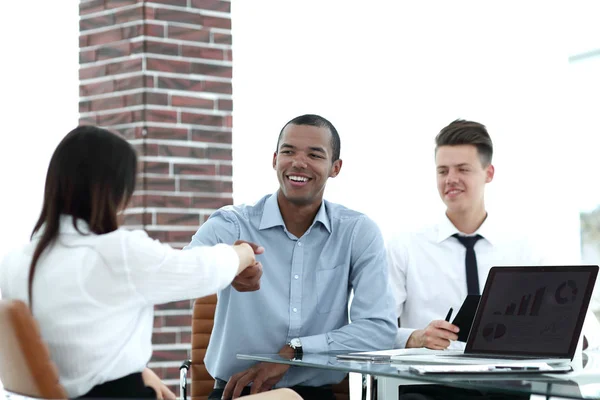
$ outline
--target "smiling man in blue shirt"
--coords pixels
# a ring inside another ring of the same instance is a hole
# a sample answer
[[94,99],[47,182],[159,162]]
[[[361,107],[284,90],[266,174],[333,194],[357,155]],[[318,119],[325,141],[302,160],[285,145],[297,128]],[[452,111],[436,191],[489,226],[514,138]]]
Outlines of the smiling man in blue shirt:
[[[254,363],[236,359],[237,353],[277,353],[290,358],[306,353],[320,353],[336,351],[353,352],[392,348],[397,331],[393,296],[389,287],[384,243],[377,225],[363,214],[324,200],[323,196],[327,180],[338,175],[342,167],[339,136],[334,126],[325,118],[315,115],[302,115],[288,122],[280,132],[272,163],[280,184],[278,192],[266,196],[253,205],[227,206],[217,211],[201,226],[188,247],[240,241],[260,243],[266,251],[256,258],[263,264],[248,270],[219,294],[213,330],[205,361],[208,371],[216,380],[215,389],[209,398],[234,398],[249,392],[256,393],[276,387],[290,387],[306,398],[333,399],[331,384],[339,382],[345,376],[339,372],[319,371],[269,363]],[[355,294],[348,314],[348,305],[352,289]]]

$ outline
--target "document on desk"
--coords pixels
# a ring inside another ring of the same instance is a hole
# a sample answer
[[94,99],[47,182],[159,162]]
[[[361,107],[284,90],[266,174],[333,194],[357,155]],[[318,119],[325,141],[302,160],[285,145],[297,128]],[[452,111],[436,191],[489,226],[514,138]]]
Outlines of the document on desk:
[[508,364],[490,364],[464,365],[411,365],[408,369],[409,372],[420,374],[509,374],[536,373],[548,373],[569,372],[573,369],[568,365],[558,365],[554,366],[546,363]]
[[378,351],[350,353],[346,354],[339,354],[336,356],[338,360],[373,361],[388,362],[392,360],[392,356],[393,358],[400,361],[402,356],[415,355],[431,355],[449,352],[446,350],[433,350],[425,348],[409,348],[407,349],[395,349]]

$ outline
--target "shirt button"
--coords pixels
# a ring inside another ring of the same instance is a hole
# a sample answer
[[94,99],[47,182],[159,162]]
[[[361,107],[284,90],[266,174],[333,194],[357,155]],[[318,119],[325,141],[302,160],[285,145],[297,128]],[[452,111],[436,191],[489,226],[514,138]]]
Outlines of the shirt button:
[[302,246],[302,242],[298,242],[298,246],[301,247]]
[[299,277],[299,275],[294,275],[294,279],[298,279]]
[[297,312],[297,308],[293,308],[293,312],[296,313]]

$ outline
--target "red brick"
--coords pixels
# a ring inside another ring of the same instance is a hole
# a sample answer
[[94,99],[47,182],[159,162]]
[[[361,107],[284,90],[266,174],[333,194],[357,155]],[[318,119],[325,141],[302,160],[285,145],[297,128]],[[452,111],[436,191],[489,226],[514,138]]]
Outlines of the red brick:
[[144,87],[144,77],[140,74],[138,75],[125,78],[115,79],[114,82],[114,91],[122,91],[126,90],[139,89]]
[[224,18],[209,16],[204,16],[203,21],[204,21],[203,25],[207,27],[225,29],[231,29],[231,19],[229,18]]
[[168,315],[164,316],[165,327],[172,326],[170,327],[177,326],[184,326],[188,327],[191,326],[192,317],[191,314],[187,314],[189,315]]
[[162,328],[164,325],[164,320],[162,316],[156,316],[154,317],[153,326],[155,328]]
[[184,57],[197,58],[219,60],[224,60],[225,58],[224,51],[220,49],[203,47],[195,46],[190,46],[182,45],[182,53],[181,53]]
[[148,39],[146,42],[146,52],[149,53],[165,55],[178,56],[179,54],[179,45],[172,43],[167,43],[155,41]]
[[98,111],[112,109],[121,108],[125,106],[124,98],[120,96],[114,96],[116,97],[111,97],[93,100],[91,100],[91,111]]
[[[116,24],[120,24],[132,21],[143,21],[144,17],[143,12],[143,1],[138,1],[139,6],[137,7],[131,8],[123,10],[119,10],[113,11],[112,15],[114,15]],[[111,2],[114,0],[108,0]]]
[[221,176],[232,176],[233,169],[231,165],[226,165],[222,164],[220,165],[219,165],[217,170],[217,174]]
[[104,60],[113,58],[122,57],[128,56],[132,54],[133,44],[126,42],[120,42],[107,44],[100,47],[96,49],[95,54],[96,61]]
[[82,97],[95,95],[107,93],[110,93],[114,91],[115,87],[114,81],[104,81],[100,82],[91,84],[80,85],[80,96]]
[[213,35],[213,43],[218,44],[226,44],[231,45],[232,43],[232,35],[230,34],[214,32]]
[[105,9],[113,9],[144,2],[142,1],[144,0],[108,0],[106,1],[105,2]]
[[148,156],[158,156],[158,144],[154,144],[146,143],[145,148],[145,154]]
[[224,125],[224,118],[218,115],[204,114],[200,114],[185,112],[181,112],[181,122],[186,124],[203,125],[215,126],[220,127]]
[[169,225],[198,226],[200,223],[200,218],[198,214],[186,213],[157,213],[157,225]]
[[217,169],[215,164],[188,164],[174,163],[173,170],[175,175],[216,175],[216,171]]
[[206,29],[193,29],[186,27],[170,26],[168,30],[168,37],[174,39],[186,41],[199,42],[210,43],[210,30]]
[[186,7],[187,5],[187,0],[151,0],[152,3],[158,3],[170,5],[175,6]]
[[165,27],[162,25],[148,23],[144,25],[144,33],[146,36],[161,37],[165,37]]
[[181,157],[201,159],[205,158],[205,149],[197,147],[184,146],[168,145],[159,145],[158,154],[160,156],[177,157]]
[[[191,309],[192,305],[192,300],[183,300],[181,301],[177,301],[156,305],[155,308],[157,310],[174,310]],[[174,341],[170,343],[175,343],[175,341]]]
[[204,90],[205,92],[209,92],[225,94],[232,94],[232,86],[231,82],[209,81],[205,81],[204,84]]
[[233,109],[233,101],[230,99],[219,99],[217,105],[217,109],[219,110],[228,111],[232,111]]
[[215,143],[232,144],[232,133],[229,131],[214,131],[198,129],[192,129],[192,140],[194,141]]
[[225,66],[212,64],[202,63],[192,63],[191,68],[191,73],[196,74],[216,76],[221,77],[228,78],[232,78],[232,66]]
[[143,169],[144,173],[161,174],[168,175],[170,170],[170,164],[167,162],[145,161],[143,167]]
[[101,126],[107,126],[123,124],[131,123],[134,121],[132,112],[126,111],[124,112],[119,112],[97,115],[96,116],[96,123]]
[[171,105],[177,107],[199,108],[206,109],[214,109],[214,100],[210,99],[201,98],[193,97],[186,96],[172,95],[171,100]]
[[145,190],[158,191],[166,191],[175,192],[175,179],[171,178],[153,177],[145,177]]
[[206,149],[206,158],[213,160],[232,160],[232,150],[230,149],[216,148],[210,148]]
[[112,130],[119,133],[125,138],[129,140],[132,139],[138,139],[142,137],[142,127],[138,126],[139,127],[118,128],[120,129],[112,128],[111,126],[111,130]]
[[224,53],[224,60],[229,61],[233,61],[233,59],[232,50],[225,50]]
[[179,339],[179,343],[186,344],[190,343],[191,345],[192,333],[190,332],[180,332],[179,334],[180,338]]
[[187,90],[199,92],[203,91],[204,81],[179,78],[173,78],[158,76],[158,87],[160,88],[182,90]]
[[79,73],[79,79],[82,80],[100,77],[102,77],[106,75],[106,65],[101,65],[103,66],[81,67],[80,66]]
[[147,225],[152,224],[152,215],[148,213],[133,213],[131,214],[125,214],[124,217],[124,224],[127,225]]
[[178,118],[177,115],[177,111],[161,110],[150,109],[145,111],[146,119],[149,122],[173,123],[177,123]]
[[89,112],[90,110],[90,101],[80,101],[79,104],[79,112],[82,113]]
[[174,128],[152,127],[147,127],[147,137],[150,139],[155,139],[188,140],[188,129],[184,128]]
[[155,344],[171,344],[176,343],[177,339],[177,333],[175,332],[154,332],[152,335],[152,343]]
[[124,39],[122,29],[120,28],[117,28],[109,30],[100,32],[86,35],[82,35],[87,38],[87,46],[93,46],[100,45],[119,41]]
[[223,192],[223,182],[219,181],[212,180],[194,179],[180,179],[180,191],[185,192],[200,192],[219,193]]
[[104,0],[91,0],[93,1],[83,2],[80,1],[79,8],[79,14],[82,15],[98,12],[104,10]]
[[155,196],[157,195],[146,195],[146,203],[147,207],[152,207],[175,208],[190,208],[192,204],[192,199],[187,195]]
[[[166,241],[170,243],[189,243],[193,234],[193,232],[187,231],[168,231],[167,234],[167,239]],[[184,326],[186,325],[181,325]]]
[[[179,367],[173,367],[169,368],[162,368],[160,372],[161,372],[160,378],[163,380],[171,379],[175,379],[179,380],[180,375],[179,374]],[[176,391],[175,389],[174,393],[178,393],[177,389]],[[184,359],[180,361],[183,363]]]
[[94,50],[80,50],[79,55],[79,61],[80,65],[87,63],[94,62],[96,61],[96,51]]
[[185,11],[180,10],[164,9],[158,7],[154,9],[154,13],[153,18],[157,20],[168,21],[191,24],[200,25],[204,24],[202,15]]
[[174,73],[189,74],[191,71],[191,63],[187,61],[167,60],[163,59],[151,58],[147,58],[146,63],[147,69],[153,71],[169,72]]
[[142,57],[134,59],[116,62],[115,63],[107,64],[107,73],[110,75],[135,72],[142,71]]
[[192,197],[192,207],[196,208],[211,209],[218,209],[224,206],[233,204],[233,198],[222,198],[216,197],[212,198],[202,197]]
[[169,99],[168,98],[168,94],[164,93],[147,92],[145,93],[146,99],[146,103],[152,105],[163,105],[168,106]]
[[181,362],[189,358],[188,351],[186,350],[154,350],[150,362],[178,361]]
[[196,8],[209,10],[214,11],[226,12],[229,13],[231,9],[231,2],[227,1],[217,0],[191,0],[191,7]]
[[84,35],[81,35],[79,38],[79,48],[83,48],[88,46],[88,37]]

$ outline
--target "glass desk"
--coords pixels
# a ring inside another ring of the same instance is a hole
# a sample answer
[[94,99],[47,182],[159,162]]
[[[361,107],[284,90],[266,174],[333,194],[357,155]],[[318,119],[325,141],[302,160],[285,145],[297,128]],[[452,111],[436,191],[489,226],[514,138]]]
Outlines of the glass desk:
[[339,361],[334,354],[304,354],[301,360],[291,360],[283,358],[277,354],[237,354],[238,359],[284,364],[343,372],[352,372],[361,374],[363,378],[363,399],[396,400],[398,396],[398,385],[435,384],[460,388],[507,394],[540,395],[542,399],[556,398],[577,399],[600,399],[600,352],[593,354],[585,354],[572,362],[573,372],[557,374],[532,374],[520,373],[508,374],[448,374],[418,375],[407,371],[408,366],[417,363],[413,362],[397,363],[383,362]]

